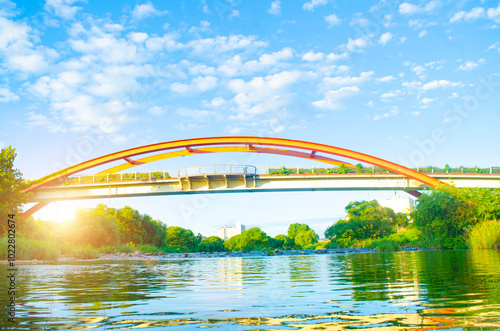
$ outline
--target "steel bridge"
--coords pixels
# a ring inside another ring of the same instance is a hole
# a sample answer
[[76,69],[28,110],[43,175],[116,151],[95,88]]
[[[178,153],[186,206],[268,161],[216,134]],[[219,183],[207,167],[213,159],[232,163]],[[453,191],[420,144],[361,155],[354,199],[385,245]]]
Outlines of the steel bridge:
[[[179,140],[137,147],[98,157],[64,169],[34,181],[24,192],[32,193],[30,201],[39,203],[24,213],[26,218],[53,201],[98,198],[208,193],[311,191],[346,190],[403,190],[418,197],[421,189],[453,183],[460,187],[479,187],[500,188],[500,176],[496,174],[426,174],[380,158],[350,150],[332,146],[297,140],[263,137],[214,137]],[[359,173],[339,174],[314,172],[301,174],[298,167],[295,174],[260,174],[250,166],[224,165],[230,171],[215,171],[211,173],[179,173],[174,177],[167,178],[166,174],[145,178],[131,177],[121,172],[139,165],[170,158],[190,155],[229,152],[262,153],[292,156],[317,161],[343,168],[355,168],[352,160],[384,169],[387,173]],[[73,177],[83,171],[108,164],[117,161],[122,163],[92,175],[93,182],[88,183],[82,182],[82,177]],[[345,158],[336,159],[331,156]]]

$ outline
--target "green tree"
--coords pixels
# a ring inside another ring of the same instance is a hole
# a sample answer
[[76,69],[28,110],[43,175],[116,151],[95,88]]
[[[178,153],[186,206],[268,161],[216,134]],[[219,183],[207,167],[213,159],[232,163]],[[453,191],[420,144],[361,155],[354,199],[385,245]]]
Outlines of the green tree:
[[357,164],[355,169],[356,171],[356,173],[363,173],[363,168],[362,164],[358,163],[360,164]]
[[309,245],[317,243],[318,237],[316,233],[306,224],[294,223],[289,226],[288,233],[288,237],[295,243],[295,247],[300,248],[305,247]]
[[300,232],[304,232],[310,230],[310,227],[306,224],[296,223],[292,223],[294,224],[289,225],[288,232],[288,237],[292,239],[296,239],[295,238]]
[[[8,215],[12,214],[21,215],[21,209],[22,204],[26,203],[28,198],[26,194],[21,193],[21,191],[25,186],[23,181],[21,172],[17,169],[14,168],[14,161],[17,155],[14,148],[10,146],[1,149],[0,154],[0,219],[3,221],[7,220]],[[5,232],[6,227],[0,225],[0,235]]]
[[198,246],[198,251],[203,252],[221,252],[225,251],[225,248],[223,242],[219,237],[215,236],[211,236],[201,240]]
[[68,241],[77,244],[89,244],[95,247],[109,246],[120,242],[120,234],[119,225],[113,214],[108,212],[105,205],[100,205],[93,210],[89,210],[81,209],[77,211],[74,219],[63,225],[67,228],[63,232]]
[[340,174],[345,174],[349,172],[349,170],[345,164],[341,164],[339,167],[337,172]]
[[420,197],[416,206],[411,215],[415,225],[422,230],[424,237],[429,244],[437,247],[446,248],[465,248],[468,233],[473,227],[477,223],[491,220],[500,219],[500,194],[491,191],[486,189],[470,188],[458,188],[447,185],[443,185],[438,188],[433,190],[428,194],[424,194]]
[[183,251],[196,251],[196,246],[197,240],[192,231],[178,226],[174,226],[172,227],[167,227],[166,234],[167,232],[166,241],[166,245],[170,247],[175,247],[180,249]]
[[332,239],[341,239],[347,241],[356,240],[373,239],[385,236],[396,231],[398,225],[402,225],[407,224],[408,220],[404,214],[394,212],[391,208],[383,207],[375,200],[370,201],[357,201],[349,203],[346,207],[347,216],[346,219],[340,220],[325,230],[325,237]]
[[224,244],[225,248],[229,250],[234,251],[242,249],[246,251],[257,250],[261,250],[267,248],[273,248],[274,242],[269,236],[258,227],[255,227],[244,231],[240,234],[232,237],[225,241]]
[[295,246],[295,240],[285,235],[278,235],[274,238],[277,242],[277,247],[275,248],[278,248],[286,250],[290,250],[294,248]]
[[295,238],[295,242],[296,246],[300,247],[305,248],[312,245],[317,243],[318,241],[318,235],[312,229],[308,229],[310,230],[299,232],[298,234]]

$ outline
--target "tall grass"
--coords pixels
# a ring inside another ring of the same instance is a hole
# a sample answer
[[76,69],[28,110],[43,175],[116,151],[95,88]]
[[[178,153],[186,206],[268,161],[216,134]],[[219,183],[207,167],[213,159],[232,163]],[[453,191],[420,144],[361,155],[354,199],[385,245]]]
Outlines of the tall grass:
[[468,242],[469,247],[475,249],[496,249],[500,248],[500,221],[496,220],[486,221],[475,225],[469,233]]
[[[15,241],[15,250],[16,260],[43,260],[52,261],[56,260],[60,255],[61,250],[57,244],[53,242],[49,241],[40,240],[21,237],[17,237]],[[7,259],[8,247],[9,243],[7,237],[0,238],[0,244],[2,249],[0,249],[0,258],[3,260]]]

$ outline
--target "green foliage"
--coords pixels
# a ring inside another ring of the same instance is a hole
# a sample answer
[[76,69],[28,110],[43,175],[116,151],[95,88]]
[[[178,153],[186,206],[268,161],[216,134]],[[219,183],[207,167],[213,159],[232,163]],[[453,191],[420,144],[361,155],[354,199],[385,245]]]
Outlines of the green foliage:
[[276,242],[276,248],[280,249],[289,250],[293,249],[295,246],[295,240],[285,235],[277,235],[274,239]]
[[318,241],[318,235],[311,229],[310,229],[306,231],[302,231],[297,234],[294,240],[297,247],[300,247],[305,248],[314,246]]
[[350,247],[354,241],[359,240],[380,238],[396,231],[397,226],[405,226],[408,222],[407,217],[401,213],[395,213],[392,209],[380,206],[376,199],[368,202],[364,201],[357,201],[349,203],[346,207],[347,218],[336,222],[325,231],[325,236],[330,239],[335,238],[338,244],[342,247]]
[[223,242],[219,237],[215,236],[211,236],[201,240],[198,246],[198,251],[203,252],[220,252],[225,251],[225,248]]
[[347,168],[345,164],[341,164],[338,169],[337,172],[340,174],[345,174],[349,172],[350,172],[348,168]]
[[363,173],[364,170],[362,164],[357,164],[355,169],[356,173]]
[[[21,205],[27,202],[28,196],[22,193],[21,190],[25,187],[25,183],[23,181],[21,172],[17,169],[14,168],[14,160],[17,155],[14,148],[8,146],[0,150],[0,218],[2,222],[6,221],[9,214],[21,215]],[[2,225],[0,228],[0,234],[5,233],[6,227]],[[15,218],[19,220],[20,216]]]
[[306,224],[294,223],[289,226],[288,231],[288,236],[295,244],[295,248],[304,248],[308,246],[316,244],[318,241],[318,235]]
[[386,237],[384,238],[378,239],[371,241],[364,247],[371,249],[373,249],[379,251],[397,251],[401,250],[401,247],[397,241],[389,239],[390,238]]
[[192,231],[178,226],[174,226],[172,227],[167,227],[166,232],[167,236],[166,237],[166,246],[171,247],[178,249],[182,251],[195,251],[197,244],[197,239],[194,235]]
[[245,251],[260,250],[264,250],[268,248],[273,248],[273,245],[275,245],[275,241],[271,238],[264,232],[259,228],[255,227],[244,231],[240,234],[230,238],[224,242],[224,247],[228,250],[233,251],[237,251],[242,249]]
[[469,234],[468,241],[468,247],[475,249],[500,249],[500,221],[496,220],[492,220],[476,224],[472,229]]
[[486,189],[468,188],[457,188],[447,185],[443,185],[427,194],[424,194],[420,197],[417,205],[411,214],[416,226],[422,230],[424,238],[428,245],[435,246],[441,248],[466,248],[467,234],[477,223],[491,220],[500,219],[500,195]]
[[99,249],[96,248],[89,244],[85,245],[81,245],[73,246],[66,250],[64,255],[67,257],[72,257],[78,259],[96,259],[100,257],[100,253]]

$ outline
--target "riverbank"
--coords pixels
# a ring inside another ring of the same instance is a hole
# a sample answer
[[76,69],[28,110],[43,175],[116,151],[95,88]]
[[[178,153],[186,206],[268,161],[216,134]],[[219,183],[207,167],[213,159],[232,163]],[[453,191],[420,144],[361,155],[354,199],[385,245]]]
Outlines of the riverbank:
[[[101,254],[100,257],[91,259],[82,259],[71,257],[61,257],[53,261],[35,260],[19,260],[15,263],[27,265],[32,264],[48,264],[56,262],[101,261],[139,260],[170,260],[222,258],[247,257],[280,256],[294,256],[317,255],[351,254],[364,253],[376,253],[381,251],[365,248],[340,248],[338,249],[320,249],[316,250],[312,249],[296,250],[253,251],[245,252],[201,252],[179,253],[166,253],[162,252],[150,253],[132,252],[134,253],[117,253]],[[432,248],[425,248],[413,246],[414,247],[404,247],[401,251],[414,251],[435,250]],[[6,264],[8,261],[1,261],[0,264]]]

